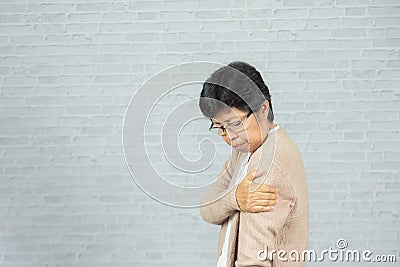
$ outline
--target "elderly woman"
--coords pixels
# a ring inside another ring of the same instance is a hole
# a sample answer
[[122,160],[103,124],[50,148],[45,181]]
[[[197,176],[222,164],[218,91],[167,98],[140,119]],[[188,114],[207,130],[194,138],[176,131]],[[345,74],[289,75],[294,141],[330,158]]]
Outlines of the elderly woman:
[[203,114],[211,119],[212,124],[210,130],[216,132],[233,150],[216,182],[210,187],[208,192],[204,197],[200,211],[204,220],[213,224],[221,225],[218,247],[217,267],[262,266],[306,266],[305,261],[300,257],[307,246],[308,236],[308,192],[302,158],[297,147],[283,127],[275,123],[269,90],[258,71],[249,64],[242,62],[233,62],[214,72],[203,85],[199,105]]

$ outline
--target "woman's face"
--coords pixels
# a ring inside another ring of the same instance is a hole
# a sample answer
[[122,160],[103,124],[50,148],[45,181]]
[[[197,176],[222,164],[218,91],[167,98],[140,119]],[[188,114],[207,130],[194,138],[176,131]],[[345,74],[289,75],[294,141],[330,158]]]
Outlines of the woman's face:
[[[268,114],[268,102],[266,101],[258,112],[249,114],[250,113],[234,108],[223,110],[215,115],[215,117],[211,119],[215,127],[229,127],[225,131],[219,130],[219,134],[228,145],[239,151],[247,153],[248,152],[253,153],[263,142],[268,132],[268,122],[267,118]],[[235,131],[231,130],[229,124],[239,122],[242,121],[242,126]]]

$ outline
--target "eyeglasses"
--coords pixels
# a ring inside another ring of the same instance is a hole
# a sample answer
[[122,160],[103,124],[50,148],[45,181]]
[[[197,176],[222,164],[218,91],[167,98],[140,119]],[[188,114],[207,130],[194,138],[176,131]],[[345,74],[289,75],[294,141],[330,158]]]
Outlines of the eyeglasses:
[[224,127],[225,126],[217,127],[213,125],[215,124],[211,121],[212,123],[209,129],[209,131],[219,135],[221,135],[225,134],[227,130],[231,131],[236,133],[241,131],[245,128],[243,126],[246,119],[250,117],[253,112],[249,112],[242,120],[239,121],[230,123]]

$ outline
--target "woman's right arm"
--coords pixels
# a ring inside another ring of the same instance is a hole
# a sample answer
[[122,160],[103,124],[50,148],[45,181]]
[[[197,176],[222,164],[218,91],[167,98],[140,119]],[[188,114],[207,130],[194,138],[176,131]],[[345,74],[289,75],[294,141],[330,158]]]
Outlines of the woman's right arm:
[[250,172],[239,185],[229,188],[230,182],[232,178],[232,169],[230,165],[231,157],[225,164],[216,182],[211,185],[206,195],[202,199],[200,211],[202,218],[209,223],[220,225],[236,211],[241,211],[255,213],[272,211],[273,207],[276,203],[277,193],[275,187],[263,184],[258,187],[256,191],[250,192],[250,187],[252,180],[263,175],[262,173]]
[[[219,175],[218,179],[212,184],[210,186],[206,195],[202,198],[201,203],[200,212],[203,219],[207,222],[214,224],[220,225],[231,215],[236,211],[240,210],[238,205],[236,201],[236,197],[234,188],[229,188],[230,182],[232,178],[232,169],[230,166],[232,157],[230,157],[225,163],[222,170]],[[226,195],[227,190],[231,190],[227,193]]]

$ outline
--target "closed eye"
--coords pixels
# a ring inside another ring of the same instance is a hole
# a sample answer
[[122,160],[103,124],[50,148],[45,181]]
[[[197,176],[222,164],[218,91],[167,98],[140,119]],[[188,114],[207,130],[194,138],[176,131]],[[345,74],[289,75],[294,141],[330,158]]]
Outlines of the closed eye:
[[231,123],[227,126],[231,126],[236,127],[241,125],[242,123],[242,121],[239,121]]

